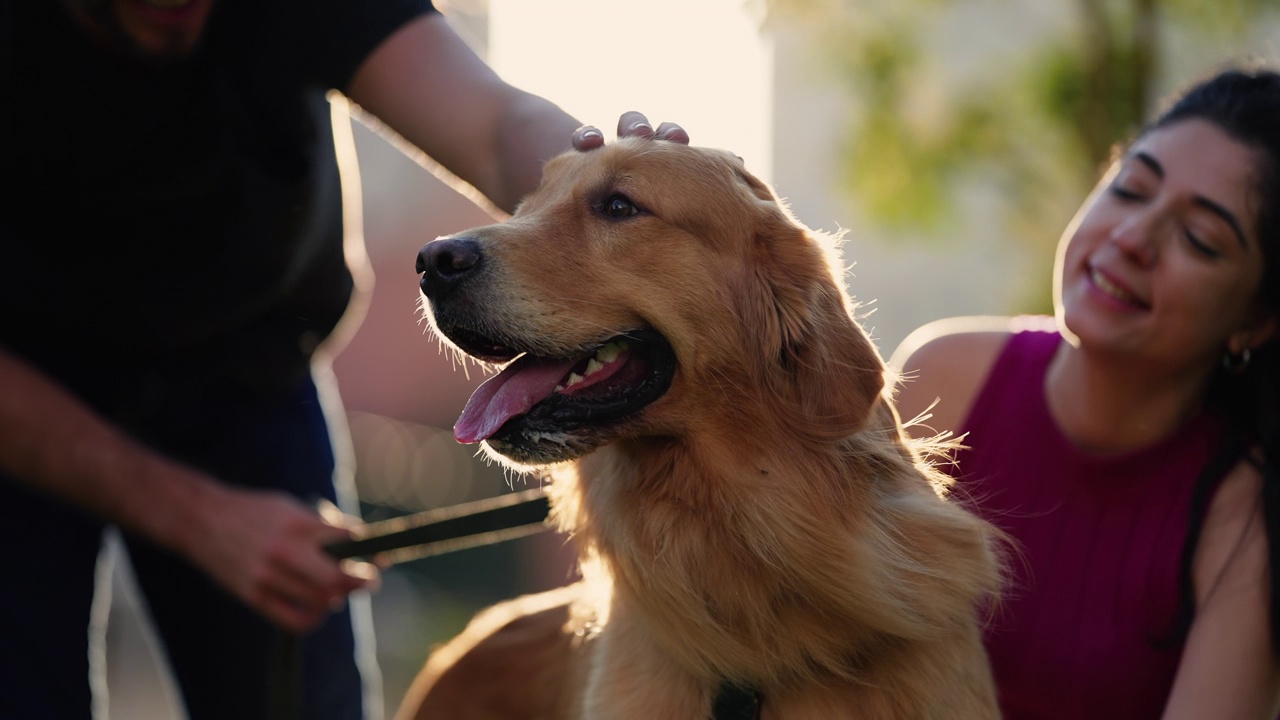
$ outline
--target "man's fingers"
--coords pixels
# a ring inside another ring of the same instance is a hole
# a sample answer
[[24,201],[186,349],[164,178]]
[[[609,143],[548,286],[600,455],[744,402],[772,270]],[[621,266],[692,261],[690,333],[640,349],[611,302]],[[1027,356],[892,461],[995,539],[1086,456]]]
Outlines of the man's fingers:
[[296,634],[301,634],[313,629],[322,622],[331,613],[329,608],[317,608],[298,604],[283,596],[269,594],[263,596],[257,606],[260,611],[272,622]]
[[380,587],[380,568],[375,564],[370,562],[351,559],[342,560],[340,566],[352,590],[363,589],[374,591]]
[[[646,116],[638,111],[627,111],[619,117],[616,136],[620,139],[630,137],[662,140],[686,145],[691,142],[688,133],[678,124],[664,121],[655,129]],[[585,125],[576,130],[571,137],[572,145],[576,150],[585,151],[605,146],[604,134],[595,126]]]
[[[334,527],[349,531],[356,529],[362,524],[360,518],[346,514],[334,503],[326,499],[321,499],[316,503],[315,510],[325,523]],[[339,537],[339,540],[347,538]]]
[[657,128],[655,135],[658,139],[683,144],[689,144],[690,138],[687,132],[682,127],[677,124],[669,122],[663,122]]
[[278,573],[252,591],[250,603],[271,620],[292,631],[299,632],[309,629],[320,622],[331,610],[329,602],[325,600],[322,593],[317,593],[302,580],[282,573]]
[[325,576],[318,576],[312,571],[307,571],[299,567],[282,564],[275,568],[260,586],[263,592],[280,596],[294,604],[315,607],[326,607],[329,603],[329,596],[333,594],[330,588],[341,575],[335,570],[331,572],[333,580],[326,581]]
[[572,145],[576,150],[583,151],[594,149],[603,146],[605,142],[603,133],[598,128],[588,125],[584,125],[576,130],[572,136]]
[[277,594],[297,605],[328,608],[340,606],[350,592],[374,585],[378,578],[377,568],[369,563],[352,560],[340,561],[330,556],[319,546],[295,546],[290,550],[280,552],[269,560],[269,567],[257,583],[262,591]]
[[617,131],[617,137],[634,137],[653,138],[655,131],[645,115],[636,111],[627,111],[620,116]]
[[359,589],[375,590],[381,582],[377,567],[367,562],[346,560],[342,562],[342,572],[334,572],[335,583],[327,585],[316,585],[313,579],[288,570],[276,574],[260,588],[253,604],[272,621],[295,633],[306,632],[322,622],[329,614],[341,608],[352,591]]

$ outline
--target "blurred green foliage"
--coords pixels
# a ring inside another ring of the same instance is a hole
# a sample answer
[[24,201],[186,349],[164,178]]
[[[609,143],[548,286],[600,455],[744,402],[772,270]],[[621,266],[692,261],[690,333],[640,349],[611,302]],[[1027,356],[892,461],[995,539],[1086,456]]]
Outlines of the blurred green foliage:
[[[1114,145],[1128,138],[1153,110],[1159,93],[1190,78],[1167,78],[1168,40],[1192,36],[1191,46],[1204,56],[1198,64],[1204,72],[1223,62],[1253,57],[1240,39],[1265,16],[1276,17],[1280,0],[1034,0],[1039,8],[1062,19],[1050,28],[1027,29],[1037,37],[1014,57],[996,58],[968,76],[944,72],[954,59],[940,56],[939,38],[946,38],[957,12],[989,14],[991,34],[1021,31],[1001,24],[1001,15],[1020,8],[1024,16],[1030,0],[987,0],[768,0],[772,12],[820,27],[823,57],[855,96],[859,115],[849,119],[843,165],[845,180],[870,219],[890,229],[933,230],[955,219],[956,185],[977,174],[995,182],[1006,194],[1016,222],[1044,218],[1044,194],[1066,191],[1075,205],[1109,158]],[[969,38],[976,54],[992,39],[978,32]]]
[[[840,182],[867,220],[888,236],[940,241],[977,232],[1000,232],[1041,258],[1047,272],[1056,238],[1110,159],[1116,145],[1129,139],[1156,110],[1161,96],[1226,63],[1275,58],[1280,45],[1261,28],[1276,28],[1280,17],[1279,0],[766,0],[772,16],[818,30],[818,60],[852,96],[854,111],[847,120],[841,147]],[[963,207],[971,185],[994,188],[1003,217],[965,217]],[[1016,311],[1046,311],[1044,292]]]

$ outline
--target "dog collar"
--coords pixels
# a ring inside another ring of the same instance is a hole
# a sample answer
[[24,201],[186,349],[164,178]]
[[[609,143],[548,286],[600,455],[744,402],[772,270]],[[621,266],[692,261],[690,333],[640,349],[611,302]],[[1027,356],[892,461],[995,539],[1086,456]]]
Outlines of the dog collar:
[[760,691],[753,686],[726,681],[720,685],[713,702],[711,720],[759,720],[762,697]]

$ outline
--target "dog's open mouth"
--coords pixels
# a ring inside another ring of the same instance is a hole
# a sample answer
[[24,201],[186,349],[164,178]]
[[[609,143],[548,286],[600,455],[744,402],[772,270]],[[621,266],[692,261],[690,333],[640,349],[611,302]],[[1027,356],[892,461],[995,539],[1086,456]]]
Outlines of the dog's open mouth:
[[[619,422],[661,397],[669,388],[675,369],[674,354],[669,344],[657,332],[646,329],[619,335],[582,354],[563,358],[538,357],[526,352],[475,390],[454,427],[455,438],[461,443],[474,443],[486,440],[523,447],[527,452],[544,443],[566,446],[566,437]],[[484,348],[480,354],[491,358],[503,356],[498,344],[470,336],[462,345]]]

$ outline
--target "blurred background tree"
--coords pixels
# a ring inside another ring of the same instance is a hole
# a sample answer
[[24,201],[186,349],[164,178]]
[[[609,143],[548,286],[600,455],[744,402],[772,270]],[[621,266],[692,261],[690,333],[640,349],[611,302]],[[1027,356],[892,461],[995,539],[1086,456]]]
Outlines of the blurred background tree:
[[[841,148],[840,179],[870,223],[892,235],[945,239],[949,225],[965,221],[958,209],[967,183],[980,182],[996,187],[1006,216],[980,220],[1003,223],[1010,236],[1034,243],[1047,269],[1055,239],[1111,157],[1113,147],[1132,136],[1166,93],[1225,62],[1251,60],[1261,50],[1275,52],[1274,40],[1249,41],[1251,32],[1280,16],[1280,0],[1080,0],[1040,4],[1043,15],[1057,15],[1056,22],[1030,23],[1018,51],[1002,55],[996,48],[981,66],[957,68],[947,46],[965,40],[953,37],[1011,10],[1026,11],[1026,4],[1007,0],[767,0],[771,12],[821,27],[819,54],[856,97],[857,112],[849,118]],[[1023,311],[1048,311],[1046,294],[1038,291]]]

